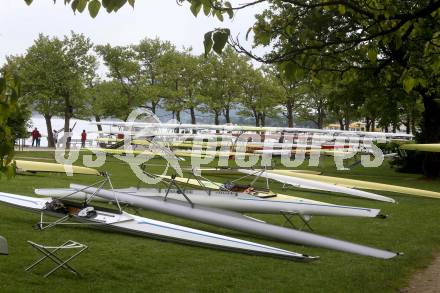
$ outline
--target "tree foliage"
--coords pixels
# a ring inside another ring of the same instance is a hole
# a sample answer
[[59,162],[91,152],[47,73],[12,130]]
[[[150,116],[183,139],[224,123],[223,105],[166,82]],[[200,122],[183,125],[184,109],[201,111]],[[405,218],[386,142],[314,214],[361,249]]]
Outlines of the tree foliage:
[[[20,86],[17,77],[5,70],[2,70],[0,77],[0,149],[0,175],[5,174],[9,177],[13,176],[14,172],[14,168],[11,164],[13,158],[14,152],[15,139],[17,138],[17,131],[22,128],[24,123],[19,123],[21,122],[18,118],[17,110],[19,110]],[[19,129],[15,128],[19,127]]]

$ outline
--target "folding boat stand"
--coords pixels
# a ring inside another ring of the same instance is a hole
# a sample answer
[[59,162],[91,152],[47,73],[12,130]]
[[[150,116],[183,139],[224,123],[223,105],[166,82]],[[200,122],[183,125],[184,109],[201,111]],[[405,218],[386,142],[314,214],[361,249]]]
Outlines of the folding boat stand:
[[[302,215],[297,213],[295,213],[280,211],[281,215],[285,218],[285,221],[282,226],[285,226],[286,223],[289,223],[292,227],[301,231],[306,227],[311,231],[313,232],[314,231],[312,227],[310,226],[309,222],[311,218],[311,217],[306,218]],[[301,220],[303,224],[302,227],[298,228],[292,221],[292,217],[293,217],[296,216]]]
[[[40,214],[40,220],[35,226],[36,229],[43,230],[53,227],[57,225],[104,225],[101,223],[82,223],[68,222],[72,216],[69,214],[53,222],[44,222],[44,209]],[[104,179],[83,188],[83,189],[75,191],[65,196],[58,199],[59,200],[66,199],[72,195],[82,191],[90,187],[98,186],[96,192],[89,196],[84,198],[83,205],[85,210],[86,209],[91,200],[95,197],[97,192],[103,188],[107,182],[110,186],[111,190],[114,192],[113,186],[111,182],[110,176],[107,172],[103,172],[102,175]],[[119,212],[122,213],[122,209],[116,194],[115,192],[115,200],[117,204]]]
[[8,245],[7,241],[4,237],[0,236],[0,255],[8,255],[9,253],[8,249]]
[[[63,268],[78,276],[80,273],[71,267],[68,263],[81,254],[89,247],[85,245],[72,240],[66,242],[59,246],[46,246],[29,241],[28,242],[31,246],[39,252],[44,255],[24,270],[28,272],[47,259],[51,260],[57,265],[47,273],[43,276],[45,278],[49,276],[59,269]],[[65,250],[71,250],[74,252],[69,258],[63,259],[57,255],[57,253]]]
[[165,202],[167,199],[167,197],[172,186],[173,186],[177,189],[179,193],[183,195],[185,198],[190,204],[192,208],[194,208],[194,204],[188,197],[185,193],[179,186],[176,182],[175,179],[176,175],[172,175],[171,178],[171,180],[169,184],[165,195],[164,200]]

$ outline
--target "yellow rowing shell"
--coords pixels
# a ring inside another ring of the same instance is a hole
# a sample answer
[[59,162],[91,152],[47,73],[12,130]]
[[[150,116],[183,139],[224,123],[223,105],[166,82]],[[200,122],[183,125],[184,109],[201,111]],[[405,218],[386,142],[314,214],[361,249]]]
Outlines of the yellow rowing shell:
[[405,144],[400,147],[403,150],[411,150],[429,152],[440,152],[440,144]]
[[[17,171],[22,172],[44,172],[65,173],[66,171],[65,166],[61,164],[31,161],[19,160],[15,160]],[[85,167],[77,166],[72,166],[73,174],[96,175],[100,175],[99,171],[95,169]]]
[[431,191],[413,188],[399,186],[387,184],[371,182],[366,181],[343,178],[327,176],[311,174],[299,173],[288,170],[270,170],[266,171],[271,173],[313,180],[326,183],[333,184],[350,188],[373,190],[381,191],[385,191],[397,193],[406,194],[417,196],[435,198],[440,198],[440,193],[438,192]]

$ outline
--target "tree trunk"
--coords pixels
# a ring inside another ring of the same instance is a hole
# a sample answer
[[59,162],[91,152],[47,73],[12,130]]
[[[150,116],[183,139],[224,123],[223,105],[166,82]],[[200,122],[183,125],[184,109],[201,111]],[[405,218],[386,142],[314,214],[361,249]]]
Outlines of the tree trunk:
[[[425,110],[424,111],[422,121],[422,143],[438,143],[440,140],[440,104],[436,101],[435,97],[431,96],[427,91],[419,91],[422,96]],[[425,158],[422,165],[423,171],[425,176],[429,178],[437,178],[440,174],[440,153],[426,153]]]
[[217,111],[215,111],[214,114],[214,121],[215,125],[219,125],[220,123],[219,119],[220,113]]
[[260,119],[258,111],[257,112],[254,108],[252,111],[253,111],[255,120],[255,126],[258,127],[259,125]]
[[227,124],[230,124],[231,123],[230,114],[230,107],[228,106],[226,106],[224,110],[224,114],[225,118]]
[[158,103],[154,102],[156,101],[152,101],[151,104],[151,111],[155,114],[156,114],[156,110],[157,106]]
[[338,121],[340,126],[340,130],[344,130],[344,123],[342,118],[339,118]]
[[350,130],[350,118],[349,120],[348,115],[346,115],[344,121],[345,126],[344,129],[346,130]]
[[196,119],[195,110],[192,106],[189,110],[190,110],[191,122],[192,124],[196,124]]
[[413,115],[413,119],[411,121],[411,133],[414,135],[416,132],[416,125],[415,120]]
[[288,126],[289,128],[293,128],[293,104],[290,98],[289,97],[286,103],[287,113]]
[[51,116],[49,115],[43,115],[46,123],[46,125],[48,136],[48,147],[52,148],[55,147],[54,139],[53,135],[53,131],[51,123]]
[[366,131],[369,132],[370,132],[371,125],[371,121],[369,117],[367,117],[365,118],[366,124]]
[[[97,124],[97,128],[99,132],[102,132],[103,129],[101,124]],[[96,115],[95,116],[95,121],[99,123],[100,122],[101,122],[100,116]]]
[[73,112],[73,109],[70,103],[70,98],[71,97],[67,96],[63,99],[65,100],[64,121],[64,130],[65,134],[69,133],[68,134],[66,141],[66,149],[70,149],[71,138],[72,134],[70,132],[70,120],[72,116]]
[[411,120],[411,115],[409,111],[408,110],[407,116],[407,120],[405,124],[406,130],[406,134],[410,134]]
[[[195,110],[192,106],[190,109],[191,121],[192,124],[196,124],[196,121]],[[192,131],[193,134],[196,134],[197,132],[194,128]]]
[[261,113],[260,116],[260,125],[261,127],[265,127],[266,116],[265,113]]
[[374,118],[372,118],[371,127],[371,131],[374,132],[375,132],[376,124],[376,119]]
[[318,124],[317,122],[318,129],[323,129],[324,119],[324,115],[322,111],[319,111],[318,114],[318,122],[317,120]]
[[179,122],[181,122],[180,110],[176,110],[175,112],[176,116],[176,120]]

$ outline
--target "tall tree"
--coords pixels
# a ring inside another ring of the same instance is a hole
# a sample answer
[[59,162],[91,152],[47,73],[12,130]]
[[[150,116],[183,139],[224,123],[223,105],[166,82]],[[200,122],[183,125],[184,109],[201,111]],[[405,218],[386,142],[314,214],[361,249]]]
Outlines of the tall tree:
[[163,96],[163,86],[161,78],[161,68],[164,64],[163,60],[168,53],[175,51],[174,45],[167,41],[163,42],[157,38],[155,39],[150,39],[146,38],[141,40],[139,44],[133,46],[133,48],[137,54],[137,58],[140,63],[140,71],[146,84],[144,85],[143,92],[145,96],[151,104],[151,109],[154,114]]
[[144,82],[137,56],[132,47],[128,46],[112,46],[108,44],[106,45],[100,45],[96,46],[96,51],[103,59],[105,64],[108,68],[108,77],[117,83],[119,88],[118,92],[120,93],[124,101],[124,105],[118,112],[123,120],[126,120],[133,109],[142,104],[142,87]]
[[60,115],[63,111],[63,99],[61,95],[62,88],[66,86],[66,83],[70,83],[69,76],[65,70],[64,62],[63,43],[57,38],[50,38],[40,34],[32,46],[28,49],[24,58],[22,64],[19,74],[23,82],[23,91],[31,104],[35,110],[42,114],[45,120],[48,137],[48,147],[54,147],[53,133],[51,120],[53,116]]

